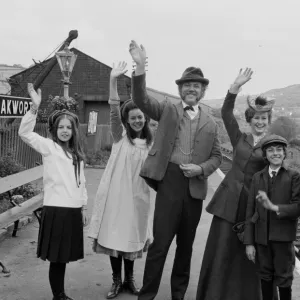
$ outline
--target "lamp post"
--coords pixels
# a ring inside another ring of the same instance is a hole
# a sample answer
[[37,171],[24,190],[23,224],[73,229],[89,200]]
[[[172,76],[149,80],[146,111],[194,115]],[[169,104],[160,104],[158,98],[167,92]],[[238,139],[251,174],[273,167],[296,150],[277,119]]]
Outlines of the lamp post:
[[77,57],[77,55],[70,51],[67,46],[63,50],[56,53],[56,57],[60,67],[63,77],[62,81],[64,85],[64,96],[67,100],[69,97],[69,85],[71,84],[70,79]]

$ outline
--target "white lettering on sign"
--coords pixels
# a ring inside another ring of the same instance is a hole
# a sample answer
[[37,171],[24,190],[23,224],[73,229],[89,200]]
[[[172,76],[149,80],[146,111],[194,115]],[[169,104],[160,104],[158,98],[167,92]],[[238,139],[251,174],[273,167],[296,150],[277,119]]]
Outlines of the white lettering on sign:
[[13,114],[17,114],[18,112],[18,101],[13,101]]
[[15,96],[0,95],[0,118],[8,118],[13,117],[20,118],[24,116],[28,111],[30,109],[31,103],[31,99],[29,98],[13,97]]
[[11,105],[11,100],[7,100],[7,113],[11,114],[10,103]]
[[5,101],[3,101],[1,107],[1,114],[6,114],[6,108],[5,103],[6,105]]
[[24,114],[26,114],[28,110],[28,102],[24,102]]
[[22,115],[23,113],[23,102],[19,102],[19,110]]

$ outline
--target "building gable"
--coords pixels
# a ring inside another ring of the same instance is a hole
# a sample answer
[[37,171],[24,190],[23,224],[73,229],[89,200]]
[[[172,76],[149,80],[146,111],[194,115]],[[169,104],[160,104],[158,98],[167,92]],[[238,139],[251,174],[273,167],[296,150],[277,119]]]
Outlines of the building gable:
[[[79,116],[81,122],[84,122],[84,103],[88,101],[102,101],[107,102],[109,97],[109,82],[111,67],[104,64],[89,56],[75,48],[72,48],[71,51],[78,55],[72,74],[70,79],[72,83],[69,88],[69,96],[78,100],[80,109]],[[11,95],[24,97],[27,96],[27,83],[35,81],[50,61],[50,59],[43,63],[31,67],[9,78],[12,89]],[[47,101],[50,95],[55,96],[62,96],[63,92],[62,75],[58,64],[56,63],[52,70],[45,79],[41,86],[42,92],[42,100],[41,109],[45,109],[49,105]],[[121,100],[127,100],[130,96],[130,92],[131,80],[128,76],[122,75],[118,81],[118,90]]]

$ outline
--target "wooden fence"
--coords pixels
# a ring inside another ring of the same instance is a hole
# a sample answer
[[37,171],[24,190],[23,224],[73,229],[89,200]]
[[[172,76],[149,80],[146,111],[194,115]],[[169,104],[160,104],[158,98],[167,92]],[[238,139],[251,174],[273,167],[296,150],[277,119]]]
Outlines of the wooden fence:
[[[16,161],[28,169],[35,167],[37,163],[41,164],[42,160],[41,155],[34,150],[23,142],[18,135],[19,124],[13,124],[4,128],[0,128],[0,157],[10,154],[16,159]],[[80,131],[83,145],[85,153],[92,152],[96,152],[100,150],[109,148],[112,144],[112,138],[110,132],[110,125],[97,125],[97,130],[95,135],[87,135],[87,124],[80,124]],[[34,131],[42,136],[47,137],[47,124],[36,124]]]
[[[41,155],[34,150],[23,142],[18,135],[19,124],[13,124],[1,129],[0,134],[0,157],[7,155],[12,155],[12,157],[16,159],[16,161],[23,165],[24,167],[29,168],[36,166],[36,163],[42,163]],[[34,131],[42,136],[47,137],[47,129],[46,124],[37,124]]]
[[[31,198],[24,202],[19,206],[14,207],[0,214],[0,229],[4,228],[25,216],[30,214],[34,211],[41,207],[43,202],[43,191],[41,193]],[[39,166],[5,177],[0,179],[0,194],[8,191],[36,180],[42,178],[43,174],[43,166]]]

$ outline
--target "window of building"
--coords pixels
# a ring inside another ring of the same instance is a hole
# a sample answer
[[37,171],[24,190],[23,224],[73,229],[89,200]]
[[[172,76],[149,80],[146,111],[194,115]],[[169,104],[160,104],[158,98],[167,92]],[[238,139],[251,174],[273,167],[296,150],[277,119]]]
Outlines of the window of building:
[[94,110],[89,112],[88,131],[88,135],[94,135],[96,133],[97,129],[97,123],[98,115],[98,111],[97,111]]

